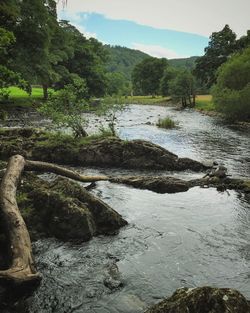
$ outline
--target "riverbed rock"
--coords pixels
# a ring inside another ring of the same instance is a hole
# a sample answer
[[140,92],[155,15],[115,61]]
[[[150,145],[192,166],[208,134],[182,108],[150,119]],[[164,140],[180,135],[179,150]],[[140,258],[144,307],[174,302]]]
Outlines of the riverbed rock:
[[118,229],[128,223],[119,214],[102,201],[91,194],[78,184],[67,179],[62,178],[58,178],[50,182],[47,182],[31,174],[25,174],[22,184],[18,190],[17,199],[18,204],[29,229],[32,239],[37,239],[42,235],[49,236],[53,236],[64,241],[78,241],[78,242],[90,240],[94,235],[105,234],[109,235],[117,233]]
[[122,177],[119,177],[111,179],[110,181],[116,183],[120,183],[132,186],[136,188],[150,190],[159,193],[174,193],[187,191],[189,189],[189,185],[188,182],[183,180],[172,177],[166,176],[126,176]]
[[72,164],[82,166],[117,167],[122,168],[160,170],[186,170],[201,171],[208,168],[200,162],[185,158],[178,158],[178,156],[160,146],[144,140],[134,140],[128,141],[113,137],[95,138],[77,139],[64,135],[60,136],[51,134],[36,130],[18,130],[14,130],[0,131],[0,139],[2,143],[0,149],[0,159],[6,159],[14,154],[20,154],[27,158],[37,160],[57,163],[62,164]]
[[172,296],[148,309],[145,313],[213,313],[250,313],[250,305],[243,295],[236,290],[228,288],[222,288],[202,287],[197,288],[183,288],[176,290]]
[[105,286],[106,287],[112,291],[116,290],[122,287],[123,287],[124,283],[123,282],[122,276],[116,263],[115,262],[108,265],[106,270],[105,272],[105,276],[103,282]]

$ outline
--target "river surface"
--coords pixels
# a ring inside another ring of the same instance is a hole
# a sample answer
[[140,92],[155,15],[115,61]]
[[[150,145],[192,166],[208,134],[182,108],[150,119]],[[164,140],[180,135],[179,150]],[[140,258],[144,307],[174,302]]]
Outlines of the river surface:
[[[234,191],[220,192],[213,188],[205,188],[195,187],[186,192],[174,194],[157,194],[150,191],[140,190],[107,182],[99,182],[92,192],[114,208],[128,221],[129,225],[120,230],[118,235],[110,237],[101,236],[80,245],[66,244],[53,239],[43,239],[33,244],[37,266],[43,277],[41,285],[16,312],[49,313],[140,313],[153,304],[170,295],[178,288],[183,287],[211,286],[236,288],[250,300],[250,205],[245,196]],[[120,137],[128,140],[135,139],[146,139],[158,144],[182,157],[188,157],[204,162],[216,160],[226,166],[231,176],[245,178],[250,177],[250,132],[237,130],[224,125],[219,119],[207,116],[194,111],[177,111],[170,107],[146,106],[133,105],[118,116],[117,127]],[[110,289],[103,284],[112,266],[120,273],[121,286],[117,289]],[[179,123],[179,127],[174,130],[160,129],[153,125],[159,118],[168,115]],[[121,170],[89,169],[81,168],[83,173],[121,174],[126,172]],[[205,174],[187,172],[177,173],[163,172],[159,173],[185,178],[199,177]]]

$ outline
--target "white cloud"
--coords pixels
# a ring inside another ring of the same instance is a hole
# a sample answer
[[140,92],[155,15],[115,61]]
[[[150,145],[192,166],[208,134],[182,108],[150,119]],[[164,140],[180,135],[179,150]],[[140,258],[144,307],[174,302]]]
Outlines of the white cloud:
[[136,49],[144,52],[152,56],[160,58],[165,58],[170,59],[177,58],[181,58],[185,57],[178,54],[174,51],[163,47],[158,45],[147,45],[139,43],[133,43],[132,46],[133,49]]
[[88,39],[92,37],[92,38],[96,38],[97,40],[97,34],[95,33],[88,32],[84,27],[80,25],[75,23],[70,23],[74,26]]
[[64,11],[62,15],[62,19],[64,19],[69,20],[71,24],[77,28],[86,38],[92,38],[90,37],[97,38],[97,34],[95,33],[88,32],[82,25],[82,20],[88,18],[87,14],[80,14],[79,12],[65,11]]
[[160,0],[74,0],[69,0],[65,10],[69,12],[93,12],[102,14],[111,19],[122,19],[134,21],[140,24],[147,25],[157,28],[170,29],[181,31],[194,33],[206,36],[210,36],[212,32],[221,30],[225,24],[229,24],[232,29],[239,35],[243,35],[250,26],[249,20],[250,4],[250,0]]

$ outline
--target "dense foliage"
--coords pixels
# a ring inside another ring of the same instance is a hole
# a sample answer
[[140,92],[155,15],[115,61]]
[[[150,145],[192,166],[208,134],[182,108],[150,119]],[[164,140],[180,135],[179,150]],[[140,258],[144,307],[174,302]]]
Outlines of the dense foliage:
[[234,120],[246,120],[250,118],[250,48],[247,48],[241,53],[236,54],[233,56],[224,64],[219,68],[218,73],[217,83],[213,89],[213,96],[216,107],[219,111],[225,114],[229,119]]
[[205,49],[205,55],[201,57],[196,60],[196,66],[194,70],[197,79],[198,79],[209,88],[216,82],[217,70],[220,66],[228,60],[233,53],[240,51],[250,45],[250,31],[248,31],[246,36],[243,36],[236,41],[236,34],[232,31],[228,25],[226,25],[221,31],[212,33],[208,46]]
[[135,67],[132,74],[133,89],[136,94],[145,95],[156,95],[160,93],[160,83],[166,68],[167,68],[168,64],[167,60],[163,58],[161,59],[156,58],[152,57],[148,57],[138,64]]
[[54,124],[60,128],[62,127],[66,127],[71,129],[75,137],[83,137],[88,136],[84,128],[87,122],[84,118],[82,113],[87,109],[87,103],[83,100],[86,96],[87,92],[86,83],[83,79],[78,79],[73,80],[72,84],[68,84],[65,88],[60,90],[57,94],[50,97],[48,101],[43,104],[39,109],[39,111],[47,116],[52,120]]
[[43,86],[44,92],[44,97],[48,98],[48,87],[55,86],[62,89],[67,83],[72,83],[74,79],[80,78],[85,80],[87,89],[87,97],[104,95],[106,86],[105,66],[106,56],[106,52],[101,43],[92,38],[86,39],[76,28],[65,21],[58,22],[56,11],[56,1],[52,0],[22,0],[24,1],[13,0],[9,1],[3,0],[0,5],[0,30],[1,42],[5,37],[4,41],[6,46],[11,45],[11,49],[0,53],[4,54],[4,61],[0,55],[0,65],[4,66],[8,65],[8,70],[16,72],[30,84],[38,84]]
[[150,56],[138,50],[130,49],[125,47],[117,46],[113,46],[105,45],[105,49],[106,49],[109,56],[107,62],[107,66],[106,64],[107,71],[112,73],[117,72],[122,73],[127,80],[131,80],[131,75],[134,68],[137,64],[144,60],[144,59],[149,57]]
[[193,57],[186,58],[172,59],[168,60],[170,66],[174,67],[175,68],[189,69],[190,70],[194,69],[196,64],[196,60],[199,58],[195,56],[191,56]]
[[169,84],[169,92],[171,96],[174,101],[181,102],[183,108],[187,107],[187,106],[191,107],[195,106],[195,80],[193,75],[187,70],[183,70],[178,72],[174,79],[171,80]]

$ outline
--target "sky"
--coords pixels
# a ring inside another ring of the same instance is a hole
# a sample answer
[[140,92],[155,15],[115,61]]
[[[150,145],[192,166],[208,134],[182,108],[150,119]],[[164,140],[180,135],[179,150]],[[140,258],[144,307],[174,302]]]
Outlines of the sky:
[[87,37],[93,37],[105,44],[118,45],[140,50],[156,57],[165,57],[169,59],[203,55],[204,49],[208,44],[209,36],[214,32],[220,31],[227,23],[238,37],[245,35],[247,30],[250,29],[250,20],[249,16],[250,8],[250,0],[68,0],[66,7],[62,8],[62,1],[59,1],[58,8],[58,18],[68,20],[76,27]]

